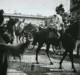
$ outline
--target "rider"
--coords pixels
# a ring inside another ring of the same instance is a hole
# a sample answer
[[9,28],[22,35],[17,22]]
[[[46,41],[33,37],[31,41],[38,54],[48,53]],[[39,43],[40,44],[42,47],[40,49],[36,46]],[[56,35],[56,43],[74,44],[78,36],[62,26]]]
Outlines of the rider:
[[50,21],[48,28],[51,30],[54,30],[52,29],[56,30],[58,38],[57,36],[58,39],[60,37],[60,33],[59,32],[62,28],[63,23],[64,24],[62,20],[62,17],[60,15],[56,14],[55,16],[54,14]]

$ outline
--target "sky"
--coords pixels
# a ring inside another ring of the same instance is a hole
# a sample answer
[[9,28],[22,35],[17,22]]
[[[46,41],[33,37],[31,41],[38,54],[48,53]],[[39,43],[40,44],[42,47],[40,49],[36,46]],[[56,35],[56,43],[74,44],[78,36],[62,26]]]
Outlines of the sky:
[[60,5],[62,3],[64,6],[66,12],[69,12],[70,4],[70,0],[0,0],[0,9],[3,9],[5,13],[15,13],[13,12],[18,13],[20,13],[30,15],[37,15],[37,14],[45,16],[49,16],[55,14],[55,10],[56,6]]

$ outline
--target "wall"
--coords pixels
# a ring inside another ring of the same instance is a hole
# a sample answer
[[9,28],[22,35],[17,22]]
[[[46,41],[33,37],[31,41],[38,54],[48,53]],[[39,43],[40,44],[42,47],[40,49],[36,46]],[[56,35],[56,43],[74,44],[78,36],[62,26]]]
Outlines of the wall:
[[45,25],[45,17],[38,17],[32,16],[34,17],[29,16],[31,17],[27,16],[29,17],[21,15],[17,16],[15,15],[11,15],[7,14],[9,15],[4,15],[4,22],[8,20],[9,20],[9,16],[14,18],[18,18],[20,21],[24,21],[22,20],[25,19],[25,23],[29,24],[28,23],[36,24],[38,26],[41,24]]

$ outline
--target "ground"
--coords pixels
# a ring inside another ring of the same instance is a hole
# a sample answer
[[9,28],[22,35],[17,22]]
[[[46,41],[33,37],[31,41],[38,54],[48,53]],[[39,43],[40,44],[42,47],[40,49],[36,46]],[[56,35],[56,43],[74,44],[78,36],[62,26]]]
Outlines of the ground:
[[42,49],[39,55],[39,62],[41,63],[37,64],[36,63],[35,57],[36,51],[35,49],[32,50],[26,50],[22,58],[21,62],[17,59],[18,60],[13,60],[13,59],[11,56],[10,58],[8,71],[8,75],[80,75],[80,57],[79,59],[77,58],[74,59],[75,68],[77,69],[77,73],[72,72],[71,65],[71,63],[68,59],[68,57],[66,58],[62,65],[63,65],[63,69],[61,70],[62,69],[57,69],[59,68],[59,64],[60,60],[62,57],[62,55],[58,55],[52,54],[54,53],[50,51],[51,59],[53,63],[53,65],[50,65],[49,60],[44,49]]

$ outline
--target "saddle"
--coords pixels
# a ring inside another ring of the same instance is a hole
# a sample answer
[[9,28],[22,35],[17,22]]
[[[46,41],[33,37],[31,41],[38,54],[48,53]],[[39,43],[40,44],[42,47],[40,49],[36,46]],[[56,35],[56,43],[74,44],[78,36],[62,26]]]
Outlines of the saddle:
[[49,33],[49,37],[50,39],[54,38],[58,38],[58,34],[56,30],[50,30]]

